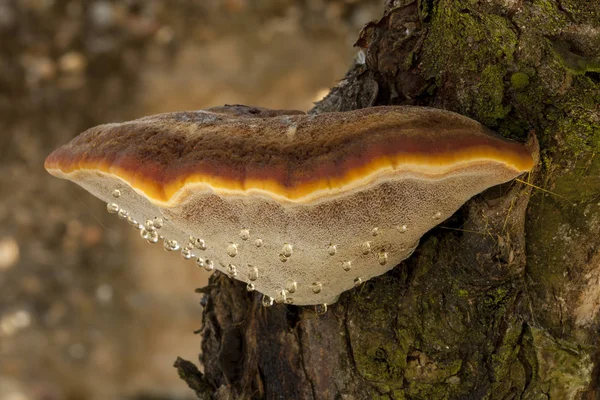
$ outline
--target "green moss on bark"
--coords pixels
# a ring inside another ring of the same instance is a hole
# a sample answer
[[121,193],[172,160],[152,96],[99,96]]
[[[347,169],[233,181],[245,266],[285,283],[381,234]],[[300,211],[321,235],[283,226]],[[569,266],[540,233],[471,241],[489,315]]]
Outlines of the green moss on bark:
[[[507,65],[513,63],[517,37],[508,20],[498,15],[466,11],[465,1],[451,1],[443,0],[438,3],[434,10],[430,33],[425,43],[423,55],[423,66],[425,73],[440,82],[449,75],[459,77],[466,85],[461,85],[455,96],[457,103],[453,108],[469,115],[489,126],[495,126],[498,120],[506,117],[511,108],[504,101],[505,77],[508,72]],[[472,96],[468,93],[473,90],[480,96]],[[457,86],[449,89],[456,90]]]
[[531,128],[535,129],[543,148],[550,148],[559,136],[565,147],[560,149],[576,157],[586,151],[600,151],[600,113],[588,105],[600,103],[600,94],[596,74],[600,69],[600,56],[586,53],[585,49],[597,49],[598,38],[589,34],[589,41],[575,42],[567,35],[561,38],[561,33],[569,28],[573,19],[588,13],[600,12],[600,6],[575,7],[575,3],[569,3],[570,14],[551,0],[537,0],[523,7],[510,18],[496,14],[498,9],[474,6],[468,1],[440,0],[431,11],[432,19],[430,33],[425,41],[422,62],[425,74],[437,82],[437,89],[450,99],[446,104],[452,109],[475,119],[511,138],[524,139]]
[[492,356],[492,361],[491,365],[493,370],[494,381],[491,386],[489,399],[495,398],[502,399],[507,398],[512,391],[521,392],[525,389],[528,379],[528,364],[521,361],[520,356],[522,349],[521,339],[523,332],[523,327],[521,321],[513,320],[510,325],[505,334],[501,344]]
[[528,86],[530,82],[529,75],[523,72],[517,72],[512,74],[511,79],[511,84],[513,89],[518,90],[522,89]]

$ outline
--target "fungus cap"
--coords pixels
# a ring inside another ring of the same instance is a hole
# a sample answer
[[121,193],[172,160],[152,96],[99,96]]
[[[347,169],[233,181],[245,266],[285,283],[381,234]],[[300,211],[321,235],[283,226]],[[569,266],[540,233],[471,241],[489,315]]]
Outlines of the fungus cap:
[[392,268],[411,254],[423,234],[450,216],[473,195],[529,171],[534,165],[533,153],[527,146],[500,138],[475,121],[451,112],[423,107],[374,107],[354,111],[309,115],[296,111],[272,110],[242,106],[225,106],[206,110],[161,114],[123,123],[102,125],[89,129],[51,154],[44,165],[52,175],[73,181],[109,204],[109,209],[136,226],[150,243],[164,237],[165,250],[180,250],[185,258],[192,258],[207,269],[215,268],[249,284],[249,290],[257,290],[277,301],[301,305],[334,303],[342,292]]

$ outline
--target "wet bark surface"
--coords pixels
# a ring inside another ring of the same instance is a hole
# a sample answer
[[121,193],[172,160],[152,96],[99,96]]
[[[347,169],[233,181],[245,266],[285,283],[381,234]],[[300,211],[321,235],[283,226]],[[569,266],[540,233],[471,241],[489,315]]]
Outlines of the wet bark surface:
[[600,165],[594,156],[600,148],[600,6],[596,2],[543,0],[525,1],[496,0],[483,2],[441,0],[419,1],[388,1],[382,18],[365,26],[356,43],[364,51],[347,75],[312,112],[338,111],[378,105],[403,104],[430,106],[452,110],[476,119],[506,137],[523,141],[533,131],[540,141],[540,165],[529,175],[476,196],[452,217],[425,235],[413,256],[388,273],[347,292],[326,311],[280,304],[264,308],[259,294],[247,292],[244,284],[217,273],[204,291],[201,363],[205,373],[181,375],[191,385],[202,381],[203,387],[196,392],[200,398],[387,399],[592,399],[599,398],[598,338],[600,297],[599,237],[600,229]]

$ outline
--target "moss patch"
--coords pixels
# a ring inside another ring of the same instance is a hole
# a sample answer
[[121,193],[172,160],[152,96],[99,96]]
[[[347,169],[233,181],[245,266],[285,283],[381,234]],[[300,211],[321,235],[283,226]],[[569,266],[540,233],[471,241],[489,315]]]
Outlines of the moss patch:
[[518,90],[522,89],[529,85],[530,82],[529,75],[523,72],[517,72],[512,74],[511,79],[511,84],[513,89]]
[[[455,96],[456,104],[453,108],[458,111],[471,116],[489,126],[495,126],[498,120],[504,118],[510,109],[504,101],[504,78],[508,71],[506,64],[513,62],[517,36],[507,20],[499,15],[466,11],[468,2],[443,0],[438,2],[434,10],[430,33],[425,43],[423,55],[423,66],[425,74],[436,79],[441,87],[442,78],[446,79],[448,75],[456,77],[467,83]],[[478,92],[478,96],[468,95],[472,91]],[[441,90],[456,90],[456,87],[446,88]]]
[[511,392],[522,392],[525,388],[527,384],[528,376],[527,366],[522,363],[519,356],[522,350],[520,341],[523,331],[523,324],[517,320],[512,320],[503,339],[501,344],[491,357],[491,365],[493,369],[494,381],[491,386],[490,394],[493,394],[489,397],[501,399],[508,398]]
[[[509,19],[504,15],[495,14],[498,10],[464,0],[439,0],[430,12],[431,22],[429,35],[425,41],[421,64],[425,75],[436,81],[437,94],[442,93],[447,106],[455,111],[473,118],[511,138],[524,139],[530,129],[535,129],[543,149],[548,153],[551,146],[556,146],[556,139],[560,137],[561,151],[576,156],[586,151],[600,151],[600,111],[587,105],[600,103],[600,89],[597,75],[600,68],[599,55],[590,55],[581,50],[597,48],[592,35],[575,43],[560,34],[571,26],[573,18],[582,18],[585,13],[600,13],[600,5],[576,7],[575,2],[570,2],[568,8],[559,8],[554,0],[535,0],[525,5]],[[599,20],[595,21],[596,28],[600,28]]]

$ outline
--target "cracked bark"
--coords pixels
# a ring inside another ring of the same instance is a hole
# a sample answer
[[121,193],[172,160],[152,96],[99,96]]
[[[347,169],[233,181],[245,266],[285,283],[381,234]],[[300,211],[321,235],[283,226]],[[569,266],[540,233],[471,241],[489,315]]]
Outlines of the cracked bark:
[[365,63],[356,63],[341,82],[311,112],[341,111],[377,105],[406,104],[447,108],[478,120],[507,137],[523,140],[532,129],[539,135],[542,163],[532,175],[523,178],[540,188],[517,182],[493,188],[471,200],[451,218],[427,234],[412,257],[384,275],[346,293],[322,316],[307,308],[279,305],[263,309],[259,294],[248,293],[243,284],[216,273],[205,290],[201,361],[205,374],[187,374],[186,378],[201,380],[199,398],[251,398],[330,399],[338,398],[443,399],[447,398],[498,399],[527,398],[592,399],[599,398],[598,339],[600,296],[598,240],[600,236],[600,165],[594,156],[600,147],[600,5],[591,2],[539,0],[492,0],[485,2],[440,0],[420,1],[387,1],[383,18],[364,27],[356,43],[364,52]]

